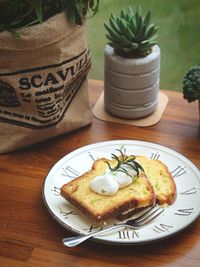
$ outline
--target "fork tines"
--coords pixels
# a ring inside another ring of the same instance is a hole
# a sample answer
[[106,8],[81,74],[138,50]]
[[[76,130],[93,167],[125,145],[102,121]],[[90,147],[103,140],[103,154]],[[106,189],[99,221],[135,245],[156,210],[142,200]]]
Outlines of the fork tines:
[[148,207],[150,208],[143,214],[135,219],[134,221],[139,224],[142,225],[146,224],[150,222],[162,213],[165,210],[162,207],[157,204],[156,205],[152,207]]

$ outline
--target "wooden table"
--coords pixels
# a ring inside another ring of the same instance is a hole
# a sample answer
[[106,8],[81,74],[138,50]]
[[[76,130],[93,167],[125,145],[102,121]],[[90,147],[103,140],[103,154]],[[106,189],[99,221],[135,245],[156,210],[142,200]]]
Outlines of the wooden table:
[[[59,266],[79,267],[86,266],[96,267],[133,266],[154,266],[200,266],[200,220],[198,220],[187,230],[171,238],[148,245],[126,247],[105,245],[90,241],[73,248],[66,248],[61,243],[61,239],[72,234],[61,227],[49,214],[43,202],[42,195],[43,182],[50,168],[62,157],[73,150],[91,143],[108,140],[129,139],[153,142],[166,146],[188,157],[196,166],[200,168],[200,133],[197,103],[187,103],[182,97],[181,93],[169,91],[164,91],[169,97],[169,102],[163,117],[159,123],[150,127],[142,128],[105,122],[93,118],[92,124],[84,128],[25,149],[16,152],[0,155],[0,237],[1,244],[0,249],[0,266]],[[103,88],[103,83],[99,81],[90,81],[89,86],[92,107],[96,102]]]

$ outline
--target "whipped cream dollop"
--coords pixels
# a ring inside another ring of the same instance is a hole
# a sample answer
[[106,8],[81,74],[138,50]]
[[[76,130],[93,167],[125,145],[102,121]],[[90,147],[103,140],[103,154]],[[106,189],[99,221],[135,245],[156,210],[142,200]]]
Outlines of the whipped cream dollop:
[[133,182],[133,177],[137,175],[136,171],[132,168],[128,166],[125,167],[129,174],[128,176],[126,173],[118,171],[112,171],[108,170],[103,174],[105,175],[97,176],[92,180],[90,184],[90,188],[95,192],[102,195],[115,195],[119,189],[125,187],[129,185]]

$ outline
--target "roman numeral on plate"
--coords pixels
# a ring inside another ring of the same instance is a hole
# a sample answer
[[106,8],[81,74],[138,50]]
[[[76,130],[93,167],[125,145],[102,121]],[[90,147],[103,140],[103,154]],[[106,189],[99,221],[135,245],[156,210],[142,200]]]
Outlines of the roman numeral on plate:
[[139,235],[137,231],[133,230],[132,231],[128,230],[123,230],[118,232],[119,235],[119,239],[130,239],[139,238]]
[[62,172],[61,175],[67,177],[71,178],[75,178],[79,176],[81,174],[73,168],[69,166],[67,166],[62,168]]
[[183,175],[187,172],[185,167],[183,167],[179,165],[180,166],[176,167],[173,171],[171,171],[172,176],[175,178]]
[[180,209],[176,211],[178,212],[175,212],[175,215],[186,216],[187,216],[191,215],[194,210],[194,208],[186,208],[184,209]]
[[169,231],[169,229],[173,228],[173,226],[164,224],[160,224],[158,225],[153,227],[153,230],[158,233],[162,233],[168,231]]
[[60,196],[60,188],[59,188],[55,186],[50,190],[54,193],[55,196]]
[[182,195],[189,195],[194,194],[198,192],[198,188],[196,187],[194,187],[192,188],[180,193]]
[[73,215],[77,215],[76,211],[72,210],[67,212],[63,211],[60,209],[60,214],[64,219],[68,219],[69,217],[69,216]]
[[158,160],[160,156],[160,155],[157,151],[156,153],[152,153],[150,159],[154,160]]

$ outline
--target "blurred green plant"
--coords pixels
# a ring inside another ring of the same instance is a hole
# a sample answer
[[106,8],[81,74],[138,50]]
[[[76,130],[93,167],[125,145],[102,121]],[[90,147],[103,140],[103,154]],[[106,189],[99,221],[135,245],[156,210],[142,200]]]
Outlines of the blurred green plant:
[[200,65],[196,65],[198,66],[191,67],[185,75],[183,79],[183,95],[184,99],[188,100],[188,102],[190,102],[198,100],[200,101]]
[[116,54],[125,57],[129,58],[134,57],[143,57],[151,53],[151,49],[156,43],[157,34],[158,27],[154,25],[151,20],[151,14],[150,10],[143,18],[141,7],[139,6],[134,13],[131,5],[127,10],[123,9],[121,10],[120,17],[112,14],[109,19],[109,23],[105,23],[104,25],[107,31],[106,37],[109,41],[108,44],[113,47]]
[[18,29],[22,27],[26,27],[37,24],[41,23],[46,20],[52,16],[65,10],[70,21],[70,22],[81,25],[83,22],[87,14],[90,12],[94,15],[97,13],[99,5],[99,0],[0,0],[0,32],[4,31],[6,30],[16,34]]

